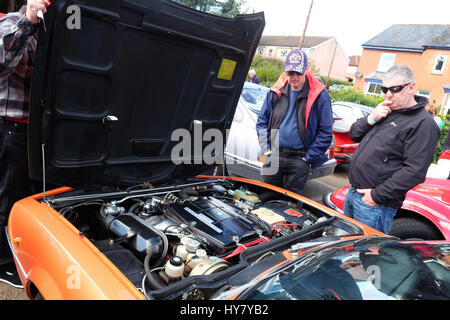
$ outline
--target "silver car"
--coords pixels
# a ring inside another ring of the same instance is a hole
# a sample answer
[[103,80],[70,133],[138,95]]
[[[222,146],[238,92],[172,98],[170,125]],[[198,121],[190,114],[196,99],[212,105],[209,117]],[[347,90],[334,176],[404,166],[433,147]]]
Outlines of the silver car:
[[[240,98],[228,136],[225,152],[225,162],[228,175],[237,176],[261,181],[261,172],[263,163],[257,160],[260,149],[257,136],[256,125],[258,116],[269,89],[262,86],[246,82],[244,85]],[[334,157],[334,137],[327,154],[330,159],[320,167],[311,171],[308,179],[318,178],[324,176],[333,174],[335,168],[337,163]]]

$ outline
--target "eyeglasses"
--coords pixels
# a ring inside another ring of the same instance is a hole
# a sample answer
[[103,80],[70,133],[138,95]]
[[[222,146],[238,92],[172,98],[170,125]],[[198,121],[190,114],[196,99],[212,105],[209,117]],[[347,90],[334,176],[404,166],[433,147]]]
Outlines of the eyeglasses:
[[298,72],[292,71],[288,71],[287,74],[289,76],[303,76],[303,74]]
[[381,91],[385,94],[389,91],[393,94],[397,93],[403,90],[404,87],[410,84],[411,83],[405,83],[407,84],[393,86],[389,87],[387,87],[381,86]]

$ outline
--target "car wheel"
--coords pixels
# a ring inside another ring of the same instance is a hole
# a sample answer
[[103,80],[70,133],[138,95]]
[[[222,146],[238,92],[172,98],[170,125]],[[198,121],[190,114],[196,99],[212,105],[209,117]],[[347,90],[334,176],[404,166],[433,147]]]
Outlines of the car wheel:
[[439,232],[430,224],[415,218],[406,218],[402,218],[394,219],[392,227],[389,234],[400,238],[401,239],[410,239],[433,240],[438,240],[443,238]]

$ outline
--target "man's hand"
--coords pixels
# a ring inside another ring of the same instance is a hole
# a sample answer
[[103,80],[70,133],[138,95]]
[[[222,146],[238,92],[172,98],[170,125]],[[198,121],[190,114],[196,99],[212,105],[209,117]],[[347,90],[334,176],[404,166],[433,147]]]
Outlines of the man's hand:
[[389,106],[392,104],[392,101],[390,101],[386,100],[386,101],[381,102],[374,110],[370,115],[373,120],[377,122],[382,119],[386,117],[390,114],[392,110],[391,109]]
[[362,199],[362,200],[366,205],[371,206],[377,206],[379,205],[375,202],[373,200],[371,196],[371,190],[373,189],[357,189],[356,191],[364,195]]
[[46,0],[28,0],[27,3],[26,17],[29,20],[34,24],[39,23],[40,19],[37,17],[37,13],[39,9],[40,10],[44,13],[46,13],[46,6],[50,5],[50,1]]

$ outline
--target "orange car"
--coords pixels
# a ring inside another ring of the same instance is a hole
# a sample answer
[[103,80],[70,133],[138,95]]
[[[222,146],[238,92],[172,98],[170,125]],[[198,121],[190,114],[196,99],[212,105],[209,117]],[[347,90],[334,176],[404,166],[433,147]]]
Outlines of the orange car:
[[[54,2],[46,14],[47,31],[39,34],[31,99],[29,131],[29,161],[31,179],[43,180],[43,192],[15,203],[9,217],[7,236],[22,283],[29,298],[65,299],[208,299],[235,274],[277,251],[291,250],[295,244],[299,249],[284,255],[288,260],[303,250],[300,243],[327,243],[380,233],[317,203],[291,192],[262,183],[238,178],[194,177],[208,169],[210,157],[219,160],[226,130],[230,126],[239,96],[264,26],[264,14],[240,15],[232,19],[197,12],[171,1],[158,1],[147,7],[119,0],[99,1],[85,0],[81,6],[81,29],[66,29],[66,8],[72,1]],[[48,184],[64,187],[46,191]]]

